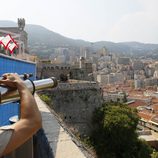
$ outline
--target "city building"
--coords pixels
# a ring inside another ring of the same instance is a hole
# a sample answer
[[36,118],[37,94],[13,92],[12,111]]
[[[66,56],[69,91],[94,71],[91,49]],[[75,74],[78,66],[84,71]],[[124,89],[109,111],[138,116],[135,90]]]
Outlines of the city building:
[[126,57],[119,57],[117,60],[117,64],[128,65],[130,64],[130,58]]
[[123,83],[125,78],[123,74],[121,73],[112,73],[108,74],[100,73],[97,75],[97,80],[100,84],[104,85],[109,84],[119,83]]
[[132,61],[132,65],[134,70],[143,70],[144,68],[144,63],[142,61],[138,60],[134,61]]

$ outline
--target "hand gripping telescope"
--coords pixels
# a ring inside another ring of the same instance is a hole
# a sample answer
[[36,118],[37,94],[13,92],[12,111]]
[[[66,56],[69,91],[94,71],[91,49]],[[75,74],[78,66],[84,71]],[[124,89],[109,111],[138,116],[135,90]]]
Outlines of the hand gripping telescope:
[[[46,79],[39,80],[33,81],[29,80],[28,78],[32,76],[31,74],[25,74],[23,75],[19,75],[23,80],[24,78],[24,83],[28,89],[29,89],[32,94],[33,94],[37,91],[38,91],[50,88],[55,88],[58,84],[57,79],[53,77]],[[12,89],[4,85],[0,85],[0,104],[1,104],[9,102],[14,102],[20,100],[20,96],[19,95],[18,90]],[[1,77],[0,79],[2,79]]]

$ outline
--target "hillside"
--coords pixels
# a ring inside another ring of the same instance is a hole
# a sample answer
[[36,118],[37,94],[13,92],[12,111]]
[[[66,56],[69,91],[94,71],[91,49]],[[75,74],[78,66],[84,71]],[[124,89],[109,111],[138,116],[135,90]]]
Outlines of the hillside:
[[49,30],[41,26],[37,25],[27,25],[25,30],[28,32],[29,38],[29,44],[32,45],[32,43],[36,43],[38,41],[39,43],[43,43],[49,46],[55,47],[64,46],[85,46],[89,44],[89,42],[86,42],[82,40],[76,40],[69,38],[63,36],[59,34]]
[[[101,47],[106,47],[109,51],[114,53],[131,54],[136,54],[157,53],[158,51],[158,44],[147,44],[136,42],[127,42],[117,43],[104,41],[94,42],[92,43],[87,41],[81,40],[76,40],[69,38],[65,37],[46,28],[42,26],[38,25],[27,24],[25,28],[25,29],[28,34],[30,52],[37,53],[35,54],[42,55],[47,55],[53,53],[53,49],[56,47],[72,47],[76,49],[79,49],[79,47],[93,47],[93,49],[97,50],[103,48]],[[10,21],[0,21],[0,27],[9,27],[16,26],[18,25],[14,22]]]

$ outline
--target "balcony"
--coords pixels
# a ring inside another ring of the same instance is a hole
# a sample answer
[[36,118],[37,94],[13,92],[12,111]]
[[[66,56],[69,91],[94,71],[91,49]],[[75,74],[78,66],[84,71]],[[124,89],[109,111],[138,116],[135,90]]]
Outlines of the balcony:
[[[42,101],[40,99],[37,94],[36,96],[35,94],[35,98],[42,116],[43,124],[43,128],[39,130],[35,136],[30,140],[20,147],[10,155],[9,155],[4,158],[89,158],[94,157],[90,155],[90,154],[85,148],[75,137],[66,127],[58,117],[53,110],[49,109],[47,105]],[[35,80],[35,73],[36,67],[35,63],[30,62],[17,59],[1,54],[0,55],[0,67],[1,65],[0,74],[1,76],[3,73],[12,72],[16,72],[20,74],[26,73],[30,73],[34,74],[33,80]],[[12,115],[16,115],[20,112],[18,110],[19,105],[17,104],[13,106],[12,104],[6,104],[0,106],[0,122],[1,126],[5,125],[9,123],[9,119]]]

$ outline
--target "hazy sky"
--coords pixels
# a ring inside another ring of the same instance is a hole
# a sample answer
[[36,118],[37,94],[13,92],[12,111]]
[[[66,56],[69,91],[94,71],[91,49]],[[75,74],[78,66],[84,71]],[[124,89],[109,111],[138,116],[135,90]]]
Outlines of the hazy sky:
[[38,24],[48,28],[53,31],[61,34],[70,38],[87,40],[92,42],[104,40],[117,42],[124,41],[136,41],[148,43],[158,43],[158,0],[1,0],[0,15],[0,20],[10,20],[17,21],[17,18],[21,17],[26,19],[26,23],[33,24]]

